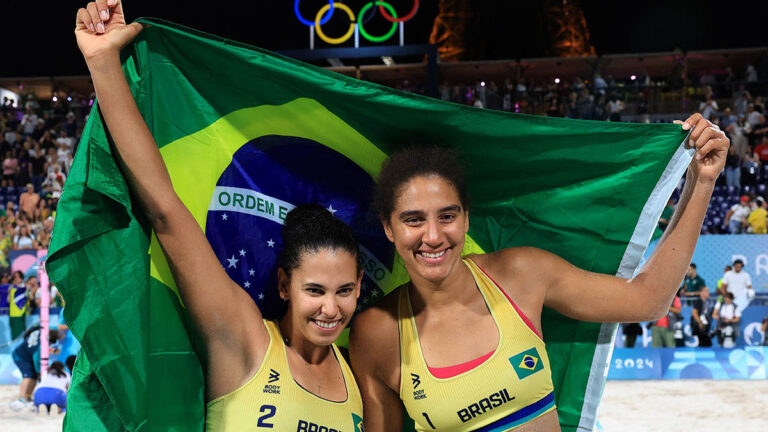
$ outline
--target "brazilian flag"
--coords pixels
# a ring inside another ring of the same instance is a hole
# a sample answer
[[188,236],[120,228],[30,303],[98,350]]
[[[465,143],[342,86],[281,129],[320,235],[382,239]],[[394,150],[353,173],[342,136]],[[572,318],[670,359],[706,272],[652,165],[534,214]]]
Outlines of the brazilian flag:
[[[666,202],[686,168],[692,153],[682,145],[686,135],[679,126],[593,122],[510,114],[454,104],[359,81],[259,49],[155,19],[143,19],[149,26],[123,54],[123,67],[136,100],[164,158],[177,193],[200,224],[225,270],[268,315],[276,299],[274,263],[281,248],[280,228],[286,213],[296,204],[318,202],[355,229],[363,247],[366,274],[360,309],[375,301],[408,277],[368,206],[382,160],[402,145],[438,144],[456,149],[466,166],[471,199],[471,224],[466,253],[528,245],[548,250],[584,269],[631,278]],[[90,116],[59,206],[47,270],[67,301],[65,317],[82,346],[69,396],[65,431],[198,431],[204,428],[204,377],[200,359],[193,348],[196,342],[163,253],[127,185],[110,144],[109,135],[96,105]],[[592,430],[616,325],[573,321],[552,310],[543,311],[543,326],[563,431]]]

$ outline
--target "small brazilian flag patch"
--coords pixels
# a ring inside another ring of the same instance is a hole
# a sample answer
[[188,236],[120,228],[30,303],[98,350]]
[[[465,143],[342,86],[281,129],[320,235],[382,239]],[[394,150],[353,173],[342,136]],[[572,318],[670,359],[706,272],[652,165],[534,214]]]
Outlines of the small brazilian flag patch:
[[543,363],[535,347],[530,349],[509,358],[509,361],[517,374],[519,379],[523,379],[543,369]]
[[353,421],[355,429],[355,432],[364,432],[364,430],[363,419],[359,416],[354,413],[352,413]]

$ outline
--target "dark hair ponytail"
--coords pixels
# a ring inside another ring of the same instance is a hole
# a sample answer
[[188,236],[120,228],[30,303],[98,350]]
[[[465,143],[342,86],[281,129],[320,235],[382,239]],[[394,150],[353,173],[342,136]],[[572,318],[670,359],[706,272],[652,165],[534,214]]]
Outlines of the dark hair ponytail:
[[349,226],[334,216],[325,208],[316,204],[304,204],[296,207],[287,214],[282,232],[283,248],[278,258],[278,266],[284,270],[288,275],[301,264],[301,259],[303,254],[316,252],[322,249],[341,249],[351,254],[357,260],[357,271],[361,269],[359,245],[354,233]]
[[65,372],[64,368],[64,364],[58,361],[56,361],[49,365],[48,371],[48,375],[49,374],[59,377],[64,378],[68,375]]

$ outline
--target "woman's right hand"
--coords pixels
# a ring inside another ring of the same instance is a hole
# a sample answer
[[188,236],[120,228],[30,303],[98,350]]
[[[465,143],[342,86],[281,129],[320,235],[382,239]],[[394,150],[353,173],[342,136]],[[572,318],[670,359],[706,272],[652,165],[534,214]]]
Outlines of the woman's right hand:
[[139,23],[126,24],[121,0],[99,0],[88,3],[85,8],[80,8],[77,13],[75,33],[78,45],[87,62],[101,57],[119,54],[120,50],[133,40],[144,27]]

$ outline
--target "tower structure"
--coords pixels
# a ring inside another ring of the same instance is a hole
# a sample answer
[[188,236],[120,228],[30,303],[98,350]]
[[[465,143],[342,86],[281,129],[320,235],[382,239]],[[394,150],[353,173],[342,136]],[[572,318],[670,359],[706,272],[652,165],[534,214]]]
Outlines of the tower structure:
[[438,13],[435,19],[430,37],[430,43],[438,46],[438,52],[442,61],[449,62],[462,60],[466,52],[466,48],[464,36],[468,21],[471,13],[470,10],[469,0],[440,0]]
[[547,29],[551,40],[552,56],[561,57],[569,57],[595,55],[596,53],[594,46],[590,42],[589,30],[584,13],[575,0],[548,0],[544,7],[544,13],[546,17]]

